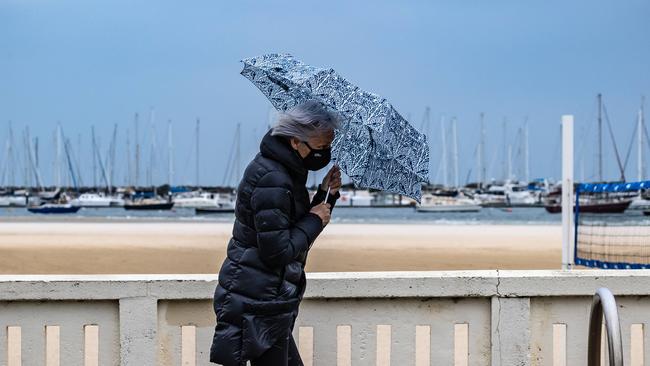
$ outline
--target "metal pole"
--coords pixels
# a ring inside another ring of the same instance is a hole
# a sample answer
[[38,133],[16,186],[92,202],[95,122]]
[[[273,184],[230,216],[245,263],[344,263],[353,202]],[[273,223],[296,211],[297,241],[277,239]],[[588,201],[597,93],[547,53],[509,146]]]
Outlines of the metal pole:
[[574,179],[573,175],[574,167],[573,126],[573,115],[562,115],[562,197],[561,201],[562,205],[562,269],[571,269],[573,264],[574,252],[573,242],[574,238],[573,233],[573,185]]
[[601,343],[602,319],[604,314],[608,344],[609,366],[624,366],[623,351],[621,332],[616,302],[612,293],[606,288],[599,288],[593,298],[590,316],[588,346],[588,366],[601,366]]

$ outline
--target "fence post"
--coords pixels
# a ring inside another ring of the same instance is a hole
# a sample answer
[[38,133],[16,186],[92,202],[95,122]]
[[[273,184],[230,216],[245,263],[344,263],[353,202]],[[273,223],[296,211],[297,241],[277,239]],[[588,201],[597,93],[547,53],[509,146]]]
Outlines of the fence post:
[[491,366],[508,366],[512,365],[523,366],[531,366],[530,351],[531,332],[530,329],[530,298],[526,297],[514,298],[493,296],[491,300]]
[[119,303],[120,356],[120,366],[132,366],[157,365],[157,354],[158,348],[156,332],[158,327],[157,298],[151,297],[133,297],[129,298],[120,298]]

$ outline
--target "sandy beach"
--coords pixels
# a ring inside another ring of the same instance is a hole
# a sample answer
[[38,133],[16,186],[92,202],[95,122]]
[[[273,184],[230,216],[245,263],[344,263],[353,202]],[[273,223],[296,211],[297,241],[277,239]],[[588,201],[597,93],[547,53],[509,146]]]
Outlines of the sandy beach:
[[[165,222],[16,221],[0,223],[0,274],[101,274],[150,273],[217,273],[224,256],[232,225],[228,223],[200,222]],[[307,267],[307,271],[373,271],[479,269],[559,269],[561,259],[560,226],[516,225],[443,225],[403,224],[330,224],[312,247]]]

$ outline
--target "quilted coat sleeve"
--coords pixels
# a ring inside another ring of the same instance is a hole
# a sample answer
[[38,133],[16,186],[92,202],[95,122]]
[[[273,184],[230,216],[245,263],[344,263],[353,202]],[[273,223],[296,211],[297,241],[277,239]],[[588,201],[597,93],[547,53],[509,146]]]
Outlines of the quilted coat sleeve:
[[251,196],[251,204],[254,216],[254,220],[260,257],[266,264],[272,267],[281,267],[290,263],[303,252],[307,251],[310,245],[322,231],[322,221],[319,216],[309,213],[292,224],[291,218],[293,208],[292,185],[289,175],[280,171],[272,171],[265,174],[259,181]]
[[[311,208],[323,202],[327,195],[327,191],[320,184],[314,196],[311,203]],[[335,194],[330,194],[327,201],[330,205],[330,211],[331,213],[337,201],[340,196],[340,192],[337,191]]]

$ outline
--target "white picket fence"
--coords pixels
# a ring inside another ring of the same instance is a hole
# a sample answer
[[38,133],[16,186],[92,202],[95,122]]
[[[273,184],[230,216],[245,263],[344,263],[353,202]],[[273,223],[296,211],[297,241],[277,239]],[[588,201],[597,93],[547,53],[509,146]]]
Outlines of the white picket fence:
[[[575,366],[586,365],[588,318],[592,295],[598,287],[609,287],[617,297],[622,329],[626,366],[649,365],[650,271],[486,271],[347,273],[315,273],[308,276],[308,288],[294,332],[305,365],[386,365],[521,366],[530,365]],[[216,275],[104,275],[100,276],[0,276],[0,325],[0,365],[14,366],[103,365],[209,365],[209,349],[215,322],[211,300],[216,281]]]

